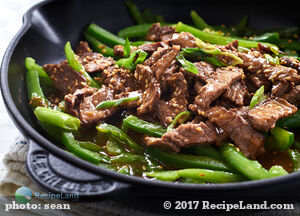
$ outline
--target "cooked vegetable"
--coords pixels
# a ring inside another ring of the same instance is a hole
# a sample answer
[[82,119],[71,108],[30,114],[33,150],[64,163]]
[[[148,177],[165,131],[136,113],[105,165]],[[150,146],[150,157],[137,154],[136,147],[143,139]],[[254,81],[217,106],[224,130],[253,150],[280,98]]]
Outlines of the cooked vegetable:
[[184,53],[179,53],[176,58],[177,60],[186,71],[196,74],[200,73],[199,72],[197,68],[194,64],[187,60],[185,58],[183,54]]
[[166,181],[174,181],[180,178],[195,179],[210,183],[218,183],[235,182],[244,181],[245,179],[244,177],[238,174],[228,172],[212,170],[200,169],[181,169],[183,170],[166,171],[146,172],[145,174],[150,177],[154,177],[159,180]]
[[142,94],[134,94],[138,96],[136,96],[128,97],[114,100],[104,101],[100,103],[96,106],[96,109],[104,109],[118,106],[123,104],[129,102],[140,99],[141,95]]
[[37,107],[34,111],[34,113],[39,121],[45,122],[49,124],[54,125],[61,128],[68,130],[78,130],[80,126],[80,120],[77,118],[68,114],[58,111],[53,110],[49,108],[39,107]]
[[201,30],[206,29],[204,28],[208,28],[212,29],[212,27],[207,24],[193,9],[190,13],[190,15],[192,19],[193,23],[194,21],[195,26]]
[[265,100],[266,100],[266,96],[264,94],[264,85],[262,85],[255,93],[252,98],[250,104],[250,106],[248,107],[252,108],[257,104]]
[[300,127],[300,113],[299,109],[296,113],[283,119],[279,119],[276,124],[276,126],[283,128],[289,129],[293,129],[298,128]]
[[82,74],[87,80],[88,84],[92,87],[99,88],[99,86],[97,82],[95,82],[85,70],[85,69],[77,59],[77,58],[73,50],[72,50],[70,42],[67,42],[65,46],[65,52],[69,65],[76,71]]
[[224,144],[221,148],[221,151],[224,157],[228,163],[245,176],[251,180],[256,180],[270,178],[284,175],[289,174],[280,166],[274,166],[267,170],[261,166],[261,164],[257,161],[251,160],[247,158],[239,151],[232,145],[228,144]]
[[123,48],[124,52],[124,57],[129,57],[130,56],[131,46],[130,48],[130,43],[127,37],[126,40],[126,41],[124,45],[124,50]]
[[123,58],[118,60],[115,64],[121,66],[125,66],[123,67],[127,69],[134,70],[136,66],[136,65],[141,63],[146,59],[147,55],[148,54],[144,51],[142,50],[138,50],[136,51],[131,53],[129,57],[127,58]]
[[289,149],[289,154],[293,164],[293,172],[296,172],[300,170],[300,154],[298,150],[293,150]]
[[146,149],[146,153],[157,160],[167,165],[178,168],[199,168],[225,171],[234,172],[234,169],[232,168],[227,164],[217,159],[211,157],[205,156],[199,156],[183,154],[178,154],[165,152],[158,150],[158,149],[150,147]]
[[127,38],[140,37],[145,37],[147,35],[148,31],[152,24],[141,24],[139,25],[135,25],[127,27],[119,31],[118,34],[119,37],[124,38],[129,37]]
[[[182,23],[183,22],[178,22],[176,25],[176,31],[180,32],[184,31],[192,33],[194,36],[206,42],[208,42],[214,44],[226,45],[227,44],[234,41],[234,39],[229,37],[220,36],[215,34],[211,34],[192,27]],[[240,39],[239,41],[239,45],[248,48],[257,48],[258,46],[258,42],[247,40]],[[276,54],[278,54],[279,50],[277,46],[271,44],[265,43],[262,44],[269,46],[272,51]]]
[[119,140],[127,144],[129,148],[135,151],[142,151],[143,149],[143,147],[138,144],[130,137],[124,132],[115,126],[104,123],[99,125],[96,128],[99,132],[104,133],[110,135]]
[[119,44],[123,45],[125,42],[125,40],[123,38],[119,37],[104,29],[100,27],[94,23],[92,23],[87,27],[86,32],[93,36],[94,37],[101,42],[109,46],[119,45]]
[[191,112],[189,111],[184,111],[182,112],[177,115],[176,116],[170,124],[167,129],[167,131],[169,131],[173,129],[176,125],[177,123],[182,124],[188,120],[191,116]]
[[211,146],[196,146],[194,147],[190,147],[189,150],[193,153],[199,155],[209,156],[220,160],[224,160],[223,156],[222,155],[219,151],[215,150],[217,149]]
[[114,55],[114,50],[101,42],[91,35],[89,33],[85,32],[84,35],[86,39],[95,51],[100,53],[104,55],[105,56],[109,56],[113,57]]
[[293,133],[286,130],[282,129],[278,127],[274,127],[276,128],[271,129],[271,135],[268,136],[265,145],[269,148],[278,150],[283,151],[288,150],[290,146],[291,147],[294,142],[294,135]]
[[94,152],[98,152],[102,150],[102,148],[98,145],[94,143],[87,141],[78,141],[79,146],[85,149],[87,149]]
[[272,56],[268,54],[264,54],[264,56],[267,60],[269,62],[273,64],[275,64],[279,65],[280,63],[279,64],[279,60],[278,56],[272,57]]
[[166,132],[167,132],[167,129],[161,125],[145,121],[136,117],[136,116],[131,115],[129,116],[123,120],[123,125],[125,125],[125,127],[129,128],[137,132],[149,135],[151,136],[160,137]]
[[126,4],[131,15],[134,21],[138,24],[146,23],[145,22],[143,18],[142,15],[139,10],[135,3],[134,3],[131,1],[126,1]]

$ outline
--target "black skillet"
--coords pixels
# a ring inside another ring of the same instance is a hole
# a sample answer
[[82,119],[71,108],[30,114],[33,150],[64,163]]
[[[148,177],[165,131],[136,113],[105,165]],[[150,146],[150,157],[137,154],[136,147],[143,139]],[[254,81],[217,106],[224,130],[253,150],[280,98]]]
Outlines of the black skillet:
[[[69,39],[74,47],[82,38],[82,34],[87,24],[94,22],[106,29],[116,32],[120,29],[133,24],[122,0],[115,1],[79,0],[73,1],[69,0],[63,1],[45,1],[30,9],[24,16],[24,24],[10,44],[3,58],[1,69],[1,89],[7,109],[16,126],[30,140],[30,148],[27,160],[27,169],[30,176],[36,183],[47,191],[67,193],[79,193],[81,197],[90,197],[110,195],[115,193],[119,196],[125,193],[138,196],[143,193],[175,196],[183,194],[200,198],[207,197],[238,197],[242,196],[249,197],[259,197],[267,195],[274,197],[281,197],[285,195],[297,195],[300,184],[300,173],[294,173],[287,176],[265,180],[236,183],[199,185],[151,181],[136,177],[124,175],[98,167],[66,153],[63,149],[49,139],[39,126],[28,104],[27,94],[24,77],[25,77],[24,59],[28,56],[35,58],[39,64],[55,63],[65,58],[63,50],[64,45]],[[269,1],[199,1],[187,0],[183,1],[175,0],[171,1],[153,0],[151,1],[136,1],[141,8],[149,8],[157,14],[163,14],[168,22],[174,22],[181,21],[189,23],[189,11],[193,9],[199,12],[203,18],[212,24],[234,24],[241,19],[244,14],[249,14],[251,27],[260,29],[265,28],[299,26],[300,15],[297,8],[283,2],[279,4]]]

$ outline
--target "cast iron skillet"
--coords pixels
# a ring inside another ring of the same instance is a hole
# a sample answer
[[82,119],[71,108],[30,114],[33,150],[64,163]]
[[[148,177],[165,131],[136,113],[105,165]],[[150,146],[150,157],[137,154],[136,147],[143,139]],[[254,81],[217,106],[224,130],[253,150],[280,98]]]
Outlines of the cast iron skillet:
[[[29,10],[24,16],[24,24],[10,44],[4,56],[1,68],[1,88],[4,100],[10,115],[18,129],[30,140],[30,150],[27,161],[27,166],[30,176],[41,186],[47,190],[66,193],[79,192],[81,196],[86,197],[110,194],[115,191],[131,188],[150,188],[152,192],[156,190],[163,191],[168,194],[179,193],[216,196],[220,195],[230,197],[243,194],[247,196],[260,196],[264,195],[277,196],[290,195],[294,193],[300,184],[300,173],[295,173],[285,176],[266,180],[224,184],[211,184],[203,185],[161,182],[145,180],[141,178],[119,174],[84,161],[71,155],[49,139],[39,126],[28,104],[27,94],[24,77],[25,77],[24,59],[28,56],[35,58],[39,64],[55,63],[65,58],[63,50],[64,45],[69,39],[74,47],[80,40],[87,24],[94,22],[106,29],[115,32],[122,28],[133,24],[122,0],[114,1],[81,0],[73,1],[69,0],[61,1],[48,1],[38,4]],[[245,14],[249,14],[251,26],[258,28],[299,26],[299,14],[296,7],[264,1],[252,1],[248,3],[244,1],[199,1],[187,0],[183,1],[175,0],[171,1],[153,0],[151,1],[136,1],[141,8],[149,8],[158,14],[163,14],[168,22],[175,22],[180,21],[189,22],[189,11],[192,9],[197,10],[210,24],[235,24]],[[135,190],[138,195],[140,190]]]

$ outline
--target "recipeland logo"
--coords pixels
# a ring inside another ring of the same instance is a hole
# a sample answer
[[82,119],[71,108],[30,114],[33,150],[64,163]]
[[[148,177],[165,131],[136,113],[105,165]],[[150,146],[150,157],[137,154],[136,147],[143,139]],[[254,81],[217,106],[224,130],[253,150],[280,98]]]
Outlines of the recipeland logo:
[[[64,204],[56,203],[45,203],[45,200],[49,200],[49,202],[54,199],[78,199],[80,195],[76,194],[67,194],[57,193],[59,194],[51,193],[42,193],[36,192],[33,194],[29,187],[21,187],[16,190],[15,195],[15,200],[14,200],[10,203],[5,204],[5,211],[18,210],[28,210],[32,211],[39,210],[58,210],[56,209],[66,210],[70,209],[70,204],[68,203],[62,203]],[[31,203],[29,202],[33,199],[31,198],[40,199],[44,199],[43,203],[35,202],[37,203]]]

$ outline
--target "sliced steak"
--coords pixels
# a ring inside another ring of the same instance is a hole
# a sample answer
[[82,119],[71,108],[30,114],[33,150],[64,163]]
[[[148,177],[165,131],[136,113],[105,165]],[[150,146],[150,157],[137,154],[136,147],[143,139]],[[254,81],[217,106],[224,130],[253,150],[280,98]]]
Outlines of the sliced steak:
[[297,86],[292,86],[291,90],[287,93],[283,95],[283,98],[289,102],[290,103],[296,106],[298,106],[300,103],[300,85],[295,85]]
[[280,64],[285,66],[290,67],[297,70],[299,73],[300,71],[300,61],[299,61],[296,59],[292,57],[281,57],[280,60]]
[[[130,97],[130,98],[135,97],[141,94],[143,92],[140,90],[136,90],[138,91],[127,92],[123,92],[114,96],[115,99],[127,98]],[[121,108],[122,107],[126,109],[130,109],[137,108],[138,106],[138,99],[133,101],[132,101],[121,104]]]
[[72,94],[65,95],[65,111],[71,115],[78,117],[79,115],[79,105],[84,99],[86,97],[90,96],[95,93],[96,89],[95,88],[85,87],[86,88],[78,89]]
[[145,142],[147,146],[155,146],[169,149],[175,152],[179,152],[182,148],[191,146],[202,145],[209,145],[215,142],[217,138],[217,135],[215,129],[210,127],[203,122],[201,122],[198,124],[189,123],[181,125],[177,128],[166,133],[160,138],[148,137],[145,138]]
[[85,53],[84,53],[80,56],[79,61],[84,67],[86,71],[86,72],[90,73],[97,72],[101,72],[111,66],[114,65],[115,62],[113,58],[109,57],[105,57],[101,54],[99,53],[95,53],[87,52]]
[[89,46],[88,43],[89,42],[81,41],[80,41],[76,49],[76,52],[75,53],[79,56],[81,56],[86,53],[91,53],[92,51]]
[[53,82],[56,88],[62,92],[65,95],[75,92],[76,89],[80,89],[85,87],[87,86],[86,79],[83,75],[72,69],[69,65],[67,60],[63,61],[58,65],[56,64],[47,64],[42,67],[49,76]]
[[160,84],[155,78],[153,72],[149,66],[147,66],[139,64],[136,68],[134,76],[138,81],[143,91],[142,99],[139,102],[140,106],[138,107],[137,111],[139,115],[145,114],[149,112],[152,112],[155,106],[161,95]]
[[296,112],[298,108],[290,104],[285,100],[281,98],[277,97],[279,98],[269,99],[268,99],[260,103],[253,108],[249,110],[248,115],[248,117],[254,127],[259,130],[267,132],[271,129],[274,128],[276,123],[278,119],[286,117]]
[[236,82],[232,84],[228,90],[226,90],[226,92],[222,95],[226,98],[238,105],[243,105],[244,103],[244,99],[248,91],[247,87],[244,81],[242,80],[237,82]]
[[254,159],[265,151],[264,148],[264,137],[261,133],[257,131],[241,116],[237,113],[233,111],[229,111],[222,107],[217,106],[210,109],[209,110],[207,115],[210,121],[217,124],[220,128],[224,130],[228,135],[246,156],[252,159]]
[[211,78],[207,80],[207,84],[202,87],[200,91],[199,91],[194,103],[191,107],[191,110],[195,111],[203,109],[208,108],[213,101],[215,100],[227,90],[230,89],[231,84],[235,82],[236,80],[240,80],[241,79],[243,75],[243,71],[239,68],[233,67],[229,66],[231,67],[222,68],[218,68]]
[[100,102],[114,99],[113,96],[113,90],[110,89],[104,85],[99,89],[99,90],[92,95],[88,97],[85,97],[83,101],[80,103],[79,108],[79,117],[83,126],[88,126],[93,125],[97,123],[102,120],[104,120],[109,117],[116,113],[118,109],[119,108],[115,107],[104,109],[96,109],[96,107]]
[[168,40],[169,44],[172,45],[178,45],[182,48],[188,48],[197,47],[195,40],[195,38],[191,33],[187,32],[182,32],[180,33],[174,33],[171,38],[172,39]]
[[164,55],[170,50],[170,47],[159,47],[150,57],[143,62],[144,65],[151,66],[156,62]]
[[112,66],[108,68],[103,70],[102,74],[101,72],[101,77],[103,82],[117,93],[128,92],[137,90],[139,87],[137,80],[135,78],[133,73],[129,70],[122,67],[121,68],[116,65]]
[[161,100],[158,101],[157,108],[157,113],[158,117],[162,123],[166,126],[170,124],[172,120],[176,117],[176,115],[182,112],[187,110],[188,100],[187,102],[188,90],[188,86],[183,74],[179,72],[180,73],[175,73],[170,76],[167,80],[167,82],[170,87],[173,91],[170,97],[171,99],[167,101]]
[[[210,78],[216,71],[216,70],[215,66],[207,62],[203,61],[199,62],[195,62],[194,64],[197,68],[198,70],[198,74],[196,76],[201,80],[206,83],[209,78],[210,80]],[[192,73],[188,72],[186,73],[190,73],[190,74]]]
[[146,40],[153,41],[162,41],[167,40],[172,37],[171,36],[174,32],[175,34],[175,29],[173,27],[169,26],[161,26],[160,23],[154,23],[150,28],[146,37]]
[[[159,48],[164,47],[168,47],[168,45],[166,43],[162,42],[156,42],[154,43],[146,43],[139,46],[131,46],[131,52],[133,52],[140,49],[148,53],[148,54],[152,54],[154,52]],[[114,53],[115,55],[120,57],[124,57],[124,49],[123,45],[118,45],[114,46]]]
[[176,57],[180,50],[180,47],[176,45],[174,45],[170,51],[164,55],[154,63],[151,67],[151,68],[155,75],[156,79],[156,80],[161,81],[163,75],[167,68],[169,68],[176,59]]

